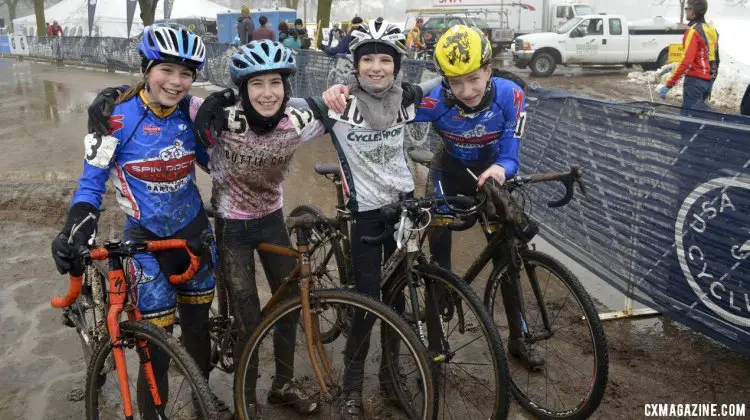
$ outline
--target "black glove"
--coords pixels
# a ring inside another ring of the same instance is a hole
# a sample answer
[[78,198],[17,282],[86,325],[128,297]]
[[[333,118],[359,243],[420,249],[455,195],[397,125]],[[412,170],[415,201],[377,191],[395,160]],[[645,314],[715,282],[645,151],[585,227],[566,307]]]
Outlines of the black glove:
[[193,125],[198,141],[206,148],[211,147],[219,136],[221,132],[228,128],[228,124],[226,118],[224,108],[235,105],[236,101],[233,89],[226,89],[210,95],[204,100],[196,115]]
[[117,98],[120,96],[121,92],[127,90],[128,86],[122,86],[117,88],[106,88],[100,92],[92,102],[88,109],[88,132],[103,135],[109,135],[111,128],[109,124],[109,119],[112,114]]
[[402,106],[406,108],[414,104],[419,105],[416,101],[418,96],[418,88],[417,86],[411,83],[407,82],[402,82]]
[[[52,246],[52,253],[57,269],[61,274],[70,273],[75,276],[80,276],[82,272],[82,266],[77,257],[81,247],[85,248],[89,240],[96,230],[99,211],[92,205],[88,203],[76,203],[69,209],[66,225],[53,241]],[[95,214],[96,218],[88,221],[77,230],[73,237],[72,244],[68,243],[71,230],[74,225],[77,225],[91,213]]]

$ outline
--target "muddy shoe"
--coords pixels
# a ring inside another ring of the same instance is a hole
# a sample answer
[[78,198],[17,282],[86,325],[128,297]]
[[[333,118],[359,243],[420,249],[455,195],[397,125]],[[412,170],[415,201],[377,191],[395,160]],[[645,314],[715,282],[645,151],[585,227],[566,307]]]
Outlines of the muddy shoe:
[[320,408],[320,403],[317,397],[307,395],[303,389],[300,383],[293,379],[280,387],[274,382],[268,396],[268,403],[275,405],[285,405],[294,408],[299,415],[306,415],[316,413]]
[[520,361],[520,362],[528,371],[540,371],[544,364],[544,360],[536,351],[532,346],[527,346],[522,339],[511,339],[508,344],[508,349],[510,354]]
[[341,406],[340,419],[343,420],[361,420],[365,419],[362,401],[362,396],[361,392],[350,392],[345,397]]

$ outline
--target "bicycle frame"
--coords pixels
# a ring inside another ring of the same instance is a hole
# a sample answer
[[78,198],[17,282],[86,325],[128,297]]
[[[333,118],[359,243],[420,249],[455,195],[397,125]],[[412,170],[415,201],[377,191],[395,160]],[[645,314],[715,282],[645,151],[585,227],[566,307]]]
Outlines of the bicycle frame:
[[303,331],[305,335],[306,344],[311,363],[323,395],[330,399],[329,384],[333,384],[333,368],[320,339],[317,313],[313,311],[310,293],[311,289],[311,272],[310,255],[314,253],[317,247],[310,244],[309,239],[311,227],[296,227],[298,240],[297,249],[269,243],[260,243],[257,247],[258,251],[296,258],[298,263],[292,272],[271,297],[261,311],[261,317],[267,316],[275,306],[291,294],[291,288],[299,280],[302,306]]
[[[95,261],[108,260],[109,264],[107,296],[109,296],[109,308],[106,319],[121,394],[123,401],[123,410],[126,418],[133,418],[133,408],[123,347],[129,347],[134,344],[121,338],[120,321],[122,313],[126,311],[129,320],[142,320],[142,315],[136,305],[131,303],[136,300],[129,292],[129,283],[124,273],[122,259],[130,255],[119,250],[120,241],[109,241],[104,247],[91,249],[85,255],[88,267]],[[146,241],[141,252],[154,252],[175,249],[185,249],[189,252],[191,264],[185,273],[178,275],[169,275],[169,281],[173,284],[183,284],[193,277],[199,266],[199,259],[189,251],[185,240],[172,239],[159,241]],[[160,416],[164,417],[166,405],[159,393],[146,340],[140,338],[136,344],[141,366],[143,366],[146,381],[153,399],[155,407]],[[51,306],[58,308],[65,308],[73,304],[80,294],[82,286],[82,276],[70,276],[70,287],[66,296],[51,298]],[[71,238],[77,229],[95,216],[90,215],[71,231]]]

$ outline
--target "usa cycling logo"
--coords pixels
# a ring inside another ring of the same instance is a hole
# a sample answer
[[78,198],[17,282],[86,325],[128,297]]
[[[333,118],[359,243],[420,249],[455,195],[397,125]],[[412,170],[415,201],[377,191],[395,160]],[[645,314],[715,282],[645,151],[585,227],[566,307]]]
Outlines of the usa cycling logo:
[[174,144],[160,150],[157,157],[136,161],[126,163],[123,167],[129,174],[136,178],[145,182],[149,191],[160,193],[174,192],[186,185],[193,170],[195,158],[193,152],[185,149],[181,140],[176,139]]
[[750,177],[745,176],[726,178],[717,178],[700,185],[687,196],[678,213],[675,228],[675,239],[677,256],[681,270],[688,284],[702,303],[717,315],[729,322],[746,327],[750,326]]

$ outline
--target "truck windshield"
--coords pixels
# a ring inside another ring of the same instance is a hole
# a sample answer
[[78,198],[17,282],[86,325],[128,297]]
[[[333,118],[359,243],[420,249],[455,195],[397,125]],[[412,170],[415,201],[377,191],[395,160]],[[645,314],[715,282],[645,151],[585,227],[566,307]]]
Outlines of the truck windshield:
[[576,15],[577,16],[594,15],[595,13],[594,9],[591,6],[587,5],[575,5],[574,8]]
[[575,17],[557,29],[557,33],[562,34],[566,33],[571,29],[576,26],[582,21],[582,17]]

